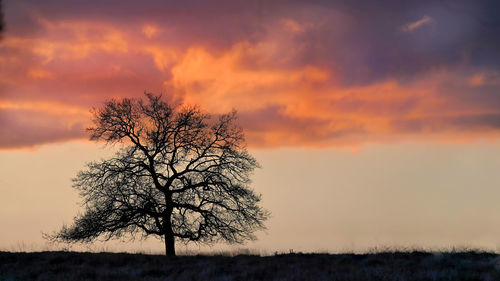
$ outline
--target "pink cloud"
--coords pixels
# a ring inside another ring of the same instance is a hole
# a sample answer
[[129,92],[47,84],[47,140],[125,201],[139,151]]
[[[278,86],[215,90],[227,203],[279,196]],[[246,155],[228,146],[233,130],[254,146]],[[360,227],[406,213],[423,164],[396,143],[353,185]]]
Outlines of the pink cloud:
[[[204,20],[185,13],[190,22],[178,15],[164,22],[157,18],[139,19],[130,23],[122,23],[116,18],[95,20],[62,18],[52,19],[38,15],[36,19],[37,32],[6,34],[0,50],[0,102],[1,148],[25,147],[85,137],[83,129],[90,119],[88,109],[112,97],[140,97],[144,91],[164,94],[168,99],[201,105],[207,112],[220,113],[238,108],[250,147],[300,146],[355,146],[367,143],[403,140],[407,138],[428,139],[475,139],[495,135],[500,128],[497,121],[500,115],[498,71],[489,67],[471,67],[466,60],[460,66],[441,64],[441,59],[423,57],[422,61],[435,67],[417,65],[418,56],[412,53],[392,53],[384,48],[371,50],[367,34],[357,33],[356,17],[341,12],[310,8],[300,13],[280,10],[275,18],[264,18],[261,25],[252,24],[253,14],[245,14],[241,24],[236,17],[225,16],[218,23],[228,34],[220,33],[217,38],[200,34]],[[429,16],[405,25],[405,31],[413,31],[433,21]],[[400,61],[396,72],[390,67],[399,57],[408,57],[411,61]],[[246,37],[239,32],[246,27],[249,31]],[[207,25],[205,30],[212,32],[216,26]],[[332,23],[331,13],[338,15]]]

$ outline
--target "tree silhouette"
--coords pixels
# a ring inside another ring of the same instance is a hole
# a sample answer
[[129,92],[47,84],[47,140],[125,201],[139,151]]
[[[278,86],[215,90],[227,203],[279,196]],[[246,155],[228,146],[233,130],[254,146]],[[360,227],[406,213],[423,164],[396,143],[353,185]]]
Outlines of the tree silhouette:
[[198,107],[174,107],[163,101],[160,95],[146,94],[146,99],[127,99],[107,101],[102,108],[94,109],[94,126],[88,128],[91,140],[102,140],[109,144],[121,143],[120,150],[111,158],[91,163],[73,179],[74,187],[79,190],[85,206],[85,213],[74,218],[74,223],[49,236],[52,240],[68,242],[90,242],[100,238],[107,240],[129,234],[133,237],[139,233],[144,237],[151,235],[164,239],[166,256],[175,256],[175,239],[185,242],[193,241],[211,243],[221,240],[236,243],[255,238],[253,231],[265,228],[263,222],[268,216],[268,212],[259,207],[260,195],[255,194],[250,187],[249,175],[258,165],[257,161],[246,151],[243,132],[235,123],[236,112],[225,114],[215,118],[201,112]]

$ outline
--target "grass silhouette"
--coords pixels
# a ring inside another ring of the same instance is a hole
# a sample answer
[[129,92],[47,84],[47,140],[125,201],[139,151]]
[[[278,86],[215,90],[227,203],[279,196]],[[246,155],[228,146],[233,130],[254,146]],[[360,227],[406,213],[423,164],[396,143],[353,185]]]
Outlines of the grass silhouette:
[[164,280],[348,280],[352,281],[381,280],[387,281],[410,280],[500,280],[499,254],[477,250],[453,251],[437,252],[413,251],[399,251],[359,254],[307,254],[299,253],[277,254],[273,256],[263,256],[247,254],[227,255],[207,255],[168,257],[156,255],[117,253],[53,252],[15,253],[11,252],[0,252],[0,280]]

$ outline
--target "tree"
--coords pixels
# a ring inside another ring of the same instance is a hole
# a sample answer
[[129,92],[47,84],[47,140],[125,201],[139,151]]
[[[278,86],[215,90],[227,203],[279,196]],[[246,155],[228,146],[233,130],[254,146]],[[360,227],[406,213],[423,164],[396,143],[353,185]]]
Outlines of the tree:
[[253,232],[264,228],[263,222],[268,216],[268,212],[257,205],[261,198],[250,187],[250,174],[258,165],[257,161],[246,151],[242,129],[235,125],[236,112],[232,112],[215,118],[201,112],[198,107],[174,107],[162,100],[161,96],[146,94],[146,99],[132,99],[112,100],[105,103],[103,107],[93,110],[93,127],[88,128],[91,140],[100,140],[110,144],[121,143],[119,151],[111,158],[91,163],[73,179],[74,187],[79,190],[85,207],[84,213],[77,216],[71,226],[63,226],[61,230],[50,236],[52,240],[68,242],[90,242],[100,238],[107,240],[130,234],[131,238],[140,233],[143,237],[154,235],[164,240],[166,256],[175,256],[175,239],[185,242],[194,241],[204,243],[211,243],[221,240],[233,243],[240,243],[248,239],[255,239]]

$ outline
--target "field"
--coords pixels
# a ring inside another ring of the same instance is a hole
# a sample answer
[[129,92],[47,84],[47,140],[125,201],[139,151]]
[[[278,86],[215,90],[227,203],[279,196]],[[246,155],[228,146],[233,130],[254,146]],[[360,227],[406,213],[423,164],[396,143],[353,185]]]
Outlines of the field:
[[500,260],[498,254],[478,251],[464,251],[432,252],[414,251],[412,252],[386,252],[366,254],[303,254],[299,253],[277,254],[273,256],[241,255],[232,256],[222,255],[181,256],[173,258],[155,255],[116,253],[48,252],[22,253],[0,252],[0,281],[31,280],[166,280],[345,280],[356,281],[379,280],[383,281],[426,280],[500,280]]

